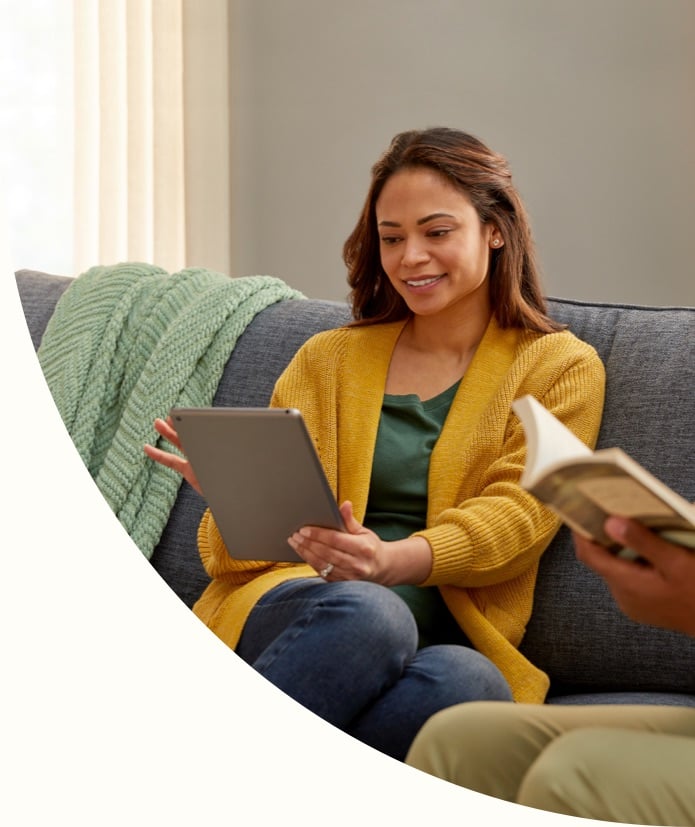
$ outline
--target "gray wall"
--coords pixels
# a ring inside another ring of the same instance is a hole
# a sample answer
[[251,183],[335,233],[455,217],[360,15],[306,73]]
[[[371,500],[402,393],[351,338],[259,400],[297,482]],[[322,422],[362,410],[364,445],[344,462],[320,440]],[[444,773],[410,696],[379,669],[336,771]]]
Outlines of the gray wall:
[[234,35],[234,240],[236,274],[266,273],[280,276],[312,297],[339,299],[347,295],[341,245],[354,224],[368,184],[369,169],[395,132],[412,127],[447,125],[470,131],[509,158],[518,187],[530,211],[548,294],[578,299],[695,305],[692,257],[695,217],[695,0],[349,0],[231,0]]

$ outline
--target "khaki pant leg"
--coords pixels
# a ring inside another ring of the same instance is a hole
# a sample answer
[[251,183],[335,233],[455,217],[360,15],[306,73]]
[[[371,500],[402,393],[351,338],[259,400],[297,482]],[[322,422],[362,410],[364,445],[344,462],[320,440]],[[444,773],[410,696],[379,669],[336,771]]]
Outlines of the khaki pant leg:
[[625,705],[577,706],[515,704],[499,702],[472,702],[444,710],[431,718],[416,737],[406,759],[410,765],[463,787],[512,802],[517,801],[519,790],[528,771],[548,745],[567,732],[584,727],[599,727],[641,729],[656,732],[681,733],[695,737],[695,709],[672,707],[629,706]]
[[591,819],[643,825],[669,825],[673,827],[695,827],[695,737],[633,730],[583,727],[560,736],[547,747],[526,774],[518,794],[518,803],[544,810]]

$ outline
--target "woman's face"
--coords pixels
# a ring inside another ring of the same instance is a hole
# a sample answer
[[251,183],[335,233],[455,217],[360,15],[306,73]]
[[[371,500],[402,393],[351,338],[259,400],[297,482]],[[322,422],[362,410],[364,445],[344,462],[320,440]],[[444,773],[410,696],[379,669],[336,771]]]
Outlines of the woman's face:
[[429,168],[413,168],[397,171],[386,182],[375,205],[382,266],[395,290],[402,296],[411,311],[417,315],[430,316],[452,309],[477,309],[489,314],[489,304],[487,284],[490,252],[502,246],[501,235],[492,224],[482,224],[469,198],[451,184],[446,178]]

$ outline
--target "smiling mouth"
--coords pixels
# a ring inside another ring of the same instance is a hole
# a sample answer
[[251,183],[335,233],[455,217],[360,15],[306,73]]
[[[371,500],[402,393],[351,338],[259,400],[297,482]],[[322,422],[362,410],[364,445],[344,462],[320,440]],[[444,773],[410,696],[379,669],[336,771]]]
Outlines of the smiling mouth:
[[412,279],[405,282],[409,287],[414,288],[419,288],[428,286],[435,283],[444,278],[444,274],[438,276],[426,277],[419,279]]

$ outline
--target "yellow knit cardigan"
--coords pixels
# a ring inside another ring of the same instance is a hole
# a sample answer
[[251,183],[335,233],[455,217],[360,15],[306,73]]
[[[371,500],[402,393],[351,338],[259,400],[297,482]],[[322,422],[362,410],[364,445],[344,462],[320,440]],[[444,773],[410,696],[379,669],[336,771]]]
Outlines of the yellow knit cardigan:
[[[594,349],[567,331],[545,335],[516,329],[501,329],[493,318],[460,385],[430,460],[427,527],[418,533],[427,539],[433,551],[433,567],[424,585],[438,585],[448,608],[472,643],[502,670],[517,702],[543,702],[548,688],[548,677],[517,651],[531,612],[539,558],[559,527],[558,519],[517,484],[526,458],[522,425],[510,410],[511,401],[525,394],[533,394],[588,445],[594,446],[602,414],[605,376],[603,366]],[[351,500],[357,520],[363,520],[366,509],[374,448],[389,362],[403,322],[373,326],[342,328],[317,334],[301,348],[278,381],[270,403],[275,406],[301,409],[338,502]],[[261,595],[285,579],[317,575],[307,564],[238,561],[229,556],[209,509],[203,516],[198,533],[199,553],[212,581],[194,607],[194,613],[231,647],[235,648],[248,615]]]

